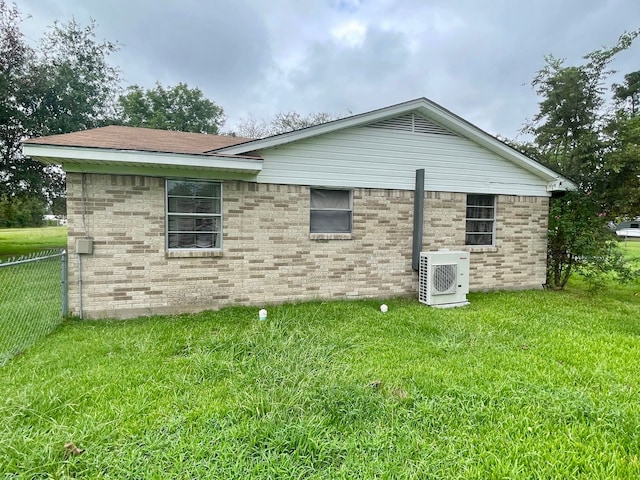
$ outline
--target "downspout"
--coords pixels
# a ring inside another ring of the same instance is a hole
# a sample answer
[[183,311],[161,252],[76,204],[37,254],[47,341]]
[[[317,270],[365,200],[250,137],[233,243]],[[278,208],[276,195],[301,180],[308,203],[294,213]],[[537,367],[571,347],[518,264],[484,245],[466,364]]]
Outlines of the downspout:
[[83,298],[82,291],[82,256],[79,252],[77,255],[78,267],[78,284],[79,306],[79,318],[83,320],[83,309],[82,296]]
[[419,271],[420,259],[420,255],[422,248],[424,221],[424,191],[425,169],[417,169],[416,174],[414,197],[413,233],[412,270]]

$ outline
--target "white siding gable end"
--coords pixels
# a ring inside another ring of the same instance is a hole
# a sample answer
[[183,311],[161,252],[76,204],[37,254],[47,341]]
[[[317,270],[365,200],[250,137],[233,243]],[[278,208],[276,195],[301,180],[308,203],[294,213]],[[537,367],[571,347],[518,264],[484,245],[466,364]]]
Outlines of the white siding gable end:
[[440,191],[461,191],[548,196],[552,191],[576,189],[571,181],[514,149],[425,97],[392,106],[287,133],[219,149],[217,153],[234,154],[260,154],[265,160],[264,170],[259,176],[259,181],[335,186],[412,189],[415,168],[425,168],[427,175],[431,175],[431,186],[437,184]]
[[258,182],[335,187],[372,188],[411,190],[415,189],[415,170],[425,168],[425,188],[431,191],[464,192],[537,196],[549,196],[546,180],[415,112],[411,112],[358,127],[343,129],[259,151],[264,160],[262,172],[258,175]]

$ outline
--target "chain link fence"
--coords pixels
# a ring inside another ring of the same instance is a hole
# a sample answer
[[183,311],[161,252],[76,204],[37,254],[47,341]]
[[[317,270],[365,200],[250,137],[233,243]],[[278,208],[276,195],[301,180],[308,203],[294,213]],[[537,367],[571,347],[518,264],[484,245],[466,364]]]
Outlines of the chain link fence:
[[0,367],[54,329],[67,314],[66,270],[67,260],[66,251],[57,249],[44,251],[15,259],[0,262]]

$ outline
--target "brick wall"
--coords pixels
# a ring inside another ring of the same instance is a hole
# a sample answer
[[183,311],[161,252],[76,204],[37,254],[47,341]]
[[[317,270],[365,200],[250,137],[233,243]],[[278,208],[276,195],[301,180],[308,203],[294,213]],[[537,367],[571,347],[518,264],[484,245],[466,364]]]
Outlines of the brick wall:
[[[353,232],[350,239],[309,234],[309,187],[227,181],[223,182],[223,252],[166,252],[164,234],[164,179],[152,177],[88,174],[69,173],[67,177],[69,240],[69,306],[74,315],[79,313],[78,260],[75,251],[75,238],[94,238],[94,254],[82,256],[82,304],[84,317],[127,317],[157,313],[186,312],[239,304],[254,305],[315,299],[412,295],[417,291],[417,274],[411,270],[413,192],[372,189],[355,189],[353,195]],[[471,289],[522,288],[539,288],[545,277],[546,223],[549,202],[547,198],[498,196],[496,247],[471,250]],[[466,195],[461,193],[426,192],[425,201],[424,251],[445,247],[452,249],[464,248],[465,210]]]

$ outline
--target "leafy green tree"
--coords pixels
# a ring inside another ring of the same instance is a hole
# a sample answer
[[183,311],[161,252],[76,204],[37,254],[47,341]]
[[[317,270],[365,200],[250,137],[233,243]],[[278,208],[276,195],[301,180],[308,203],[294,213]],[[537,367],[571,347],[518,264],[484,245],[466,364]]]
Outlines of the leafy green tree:
[[0,228],[18,228],[40,226],[43,224],[43,217],[46,210],[44,200],[33,196],[29,197],[24,196],[11,199],[4,197],[0,199]]
[[165,88],[157,82],[155,88],[145,90],[135,84],[127,89],[127,93],[119,97],[117,119],[118,123],[129,126],[142,127],[189,132],[216,134],[225,121],[223,109],[205,97],[199,88],[189,88],[187,84],[180,83],[174,87]]
[[55,22],[51,30],[41,42],[40,55],[35,70],[40,80],[35,122],[38,135],[51,135],[88,129],[104,125],[114,113],[114,100],[119,89],[120,75],[119,70],[108,63],[108,56],[118,51],[118,45],[109,41],[97,42],[95,33],[96,25],[94,21],[85,27],[72,20],[65,24]]
[[[28,172],[21,168],[20,141],[29,133],[25,126],[33,109],[33,101],[27,91],[31,90],[35,79],[32,75],[32,59],[34,52],[25,42],[20,27],[21,17],[20,13],[15,5],[11,6],[0,0],[0,161],[0,197],[12,197],[19,188],[20,183],[29,178]],[[34,167],[30,163],[27,167]]]
[[622,254],[617,247],[617,242],[601,216],[593,214],[598,207],[593,198],[581,191],[573,191],[552,199],[550,210],[548,239],[547,286],[554,289],[561,289],[565,287],[572,273],[576,272],[587,278],[593,286],[597,285],[603,274],[609,273],[621,280],[629,280],[632,276],[632,270],[625,262]]
[[634,218],[640,214],[640,114],[631,115],[620,109],[609,121],[603,129],[603,134],[607,140],[607,147],[604,153],[601,170],[598,177],[601,203],[607,218],[614,220],[626,218]]
[[[578,66],[565,66],[563,61],[551,56],[546,57],[546,66],[539,71],[531,84],[541,98],[538,113],[524,129],[534,140],[525,148],[543,163],[574,180],[579,187],[579,191],[552,198],[548,243],[548,261],[547,284],[552,288],[563,289],[572,272],[588,273],[593,278],[604,270],[615,270],[622,279],[628,277],[619,253],[612,246],[612,237],[605,224],[620,209],[618,202],[625,193],[619,182],[635,171],[630,163],[631,155],[621,155],[628,142],[635,134],[634,123],[612,124],[608,118],[604,94],[607,80],[612,71],[607,68],[616,54],[630,47],[640,31],[623,34],[613,47],[593,51],[584,57],[585,63]],[[626,98],[634,93],[620,90],[620,98]]]
[[606,140],[606,149],[603,159],[600,175],[602,183],[601,188],[608,215],[613,218],[625,218],[634,217],[640,214],[640,71],[635,71],[624,76],[624,83],[621,85],[613,84],[613,99],[617,107],[614,113],[607,119],[603,129],[603,136]]
[[623,109],[627,109],[634,116],[640,113],[640,71],[636,71],[625,75],[624,80],[625,80],[623,85],[613,84],[614,92],[614,98],[618,103],[622,105]]
[[62,25],[56,22],[37,48],[27,46],[20,28],[22,17],[16,6],[0,0],[0,196],[10,201],[27,198],[35,198],[50,203],[55,199],[64,197],[64,174],[59,168],[44,165],[22,155],[21,142],[28,137],[65,133],[100,126],[113,115],[113,101],[119,88],[119,71],[108,63],[108,58],[118,47],[110,42],[97,42],[95,36],[95,22],[85,27],[74,21]]

